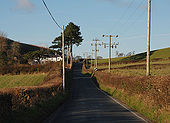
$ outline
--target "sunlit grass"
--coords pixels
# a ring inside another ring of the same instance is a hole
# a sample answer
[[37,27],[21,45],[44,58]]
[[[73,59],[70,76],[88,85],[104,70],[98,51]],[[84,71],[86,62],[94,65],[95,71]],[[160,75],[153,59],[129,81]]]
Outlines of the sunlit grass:
[[[119,75],[126,75],[130,76],[134,75],[145,76],[146,74],[146,70],[144,69],[113,69],[115,70],[111,70],[111,74],[112,73]],[[166,67],[168,68],[160,69],[152,69],[151,67],[151,75],[153,76],[157,76],[170,75],[170,67]],[[108,70],[105,71],[108,72]]]
[[34,74],[18,75],[8,75],[0,76],[0,88],[11,88],[23,86],[35,86],[41,83],[44,79],[44,77],[48,74],[44,74],[43,73],[39,74]]
[[170,56],[170,46],[169,48],[161,49],[156,51],[151,55],[151,59],[157,58],[168,59]]
[[[146,62],[134,62],[136,63],[120,64],[112,64],[111,67],[111,73],[125,75],[142,75],[140,76],[146,75]],[[162,61],[157,61],[151,62],[151,74],[152,76],[163,75],[170,75],[170,60],[166,60]],[[102,69],[103,70],[106,72],[108,72],[108,65],[98,65],[98,70]],[[94,67],[90,68],[93,69],[94,69]]]
[[[141,100],[140,96],[134,95],[135,96],[130,96],[125,92],[119,89],[117,89],[113,87],[109,87],[105,85],[102,84],[101,85],[99,81],[99,85],[100,89],[101,89],[110,95],[119,100],[122,102],[126,103],[128,106],[142,114],[146,117],[155,122],[160,122],[160,123],[165,121],[169,118],[168,113],[169,112],[162,112],[160,113],[157,107],[150,104],[147,104]],[[157,114],[159,113],[160,115],[158,116]]]

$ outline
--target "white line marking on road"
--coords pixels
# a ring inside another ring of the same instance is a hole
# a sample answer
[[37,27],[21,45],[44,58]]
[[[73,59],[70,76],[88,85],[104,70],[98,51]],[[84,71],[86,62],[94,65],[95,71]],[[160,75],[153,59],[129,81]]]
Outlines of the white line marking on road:
[[129,111],[137,117],[146,122],[147,123],[147,121],[141,117],[131,110],[122,104],[111,96],[108,95],[108,94],[97,87],[92,80],[91,81],[97,89],[105,95],[107,96],[114,101]]

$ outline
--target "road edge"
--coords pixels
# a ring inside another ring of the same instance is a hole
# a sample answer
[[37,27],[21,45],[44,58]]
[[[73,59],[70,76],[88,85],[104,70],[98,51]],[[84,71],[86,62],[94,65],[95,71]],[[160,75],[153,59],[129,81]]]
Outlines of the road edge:
[[121,102],[113,97],[109,95],[104,91],[97,87],[96,85],[91,78],[92,77],[89,77],[91,81],[96,88],[97,89],[101,92],[108,97],[113,101],[117,103],[126,109],[134,115],[140,119],[147,123],[152,123],[152,121],[151,121],[139,113],[137,112],[132,111],[132,109],[127,105]]

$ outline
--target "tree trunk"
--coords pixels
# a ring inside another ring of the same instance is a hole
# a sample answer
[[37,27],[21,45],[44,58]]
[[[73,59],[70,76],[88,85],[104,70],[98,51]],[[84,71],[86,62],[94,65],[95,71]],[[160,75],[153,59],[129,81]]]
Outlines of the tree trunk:
[[67,45],[67,66],[68,68],[69,60],[69,45]]
[[72,55],[72,44],[71,42],[70,54],[70,70],[72,68],[72,64],[73,60]]

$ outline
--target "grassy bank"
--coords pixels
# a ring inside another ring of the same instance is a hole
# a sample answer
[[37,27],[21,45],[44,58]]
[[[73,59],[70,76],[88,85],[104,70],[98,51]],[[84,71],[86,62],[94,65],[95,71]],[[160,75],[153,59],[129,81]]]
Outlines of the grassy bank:
[[110,95],[122,102],[129,106],[132,109],[138,112],[149,119],[154,122],[164,123],[168,123],[169,121],[169,116],[168,112],[164,110],[165,111],[159,111],[159,107],[155,106],[154,106],[151,104],[143,102],[143,99],[138,95],[137,94],[132,96],[131,94],[131,96],[127,93],[120,89],[120,90],[113,87],[109,87],[103,84],[99,84],[100,89],[101,89],[106,92]]
[[[160,82],[161,83],[157,83],[154,85],[153,83],[149,82],[151,80],[142,78],[125,77],[121,76],[122,77],[108,77],[110,76],[100,75],[104,73],[97,73],[93,79],[93,80],[98,82],[94,82],[98,84],[100,89],[104,90],[106,92],[110,95],[124,103],[128,105],[129,107],[138,112],[149,119],[154,122],[167,123],[170,121],[168,103],[168,97],[166,88],[168,88],[168,84],[166,81],[164,84]],[[165,85],[164,86],[164,87],[161,86]]]
[[8,75],[0,76],[0,88],[11,88],[25,86],[36,86],[40,84],[44,79],[47,75],[47,74],[40,73],[38,74],[33,74],[17,75]]

